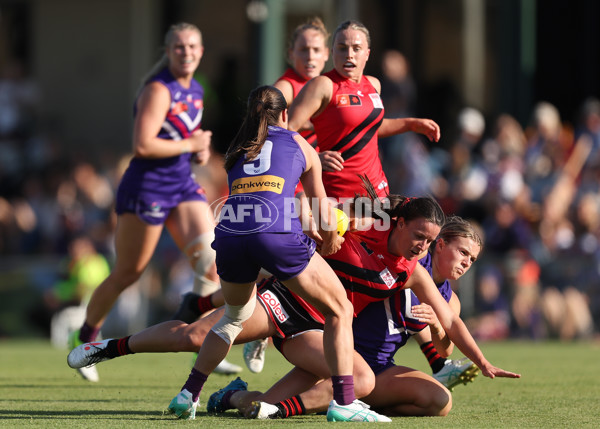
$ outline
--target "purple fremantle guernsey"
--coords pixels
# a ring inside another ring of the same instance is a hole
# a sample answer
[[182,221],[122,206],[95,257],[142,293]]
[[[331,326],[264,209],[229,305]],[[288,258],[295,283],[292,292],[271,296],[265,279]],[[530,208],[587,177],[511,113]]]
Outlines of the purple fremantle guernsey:
[[[428,325],[411,316],[411,307],[421,303],[411,289],[403,289],[383,301],[370,303],[355,319],[353,324],[354,342],[355,348],[372,368],[376,375],[394,364],[394,356],[399,348],[403,346],[411,336],[424,329]],[[452,295],[452,291],[449,281],[447,280],[437,286],[444,299],[449,302]],[[432,257],[429,253],[418,262],[432,275]]]
[[[178,83],[167,68],[166,68],[150,80],[161,83],[168,88],[171,95],[171,105],[157,137],[165,139],[177,141],[187,138],[195,130],[199,129],[203,112],[203,99],[204,91],[202,86],[196,81],[192,79],[189,89],[185,88]],[[153,188],[161,193],[178,192],[178,186],[192,175],[190,163],[192,154],[185,153],[177,156],[165,158],[133,158],[124,176],[123,181],[127,189],[137,189],[140,183],[145,183],[144,187]],[[134,109],[134,116],[138,110]]]
[[295,208],[295,190],[300,178],[306,167],[306,160],[300,146],[293,138],[297,133],[279,127],[269,126],[268,136],[259,154],[254,160],[247,162],[244,157],[240,158],[227,174],[230,191],[229,196],[221,210],[218,224],[215,229],[215,238],[244,234],[250,234],[262,232],[275,233],[289,232],[302,234],[302,227]]

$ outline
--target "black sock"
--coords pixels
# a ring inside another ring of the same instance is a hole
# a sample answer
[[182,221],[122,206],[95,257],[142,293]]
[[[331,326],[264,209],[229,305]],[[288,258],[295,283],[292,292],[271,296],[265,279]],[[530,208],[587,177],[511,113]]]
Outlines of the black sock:
[[130,354],[134,354],[129,347],[128,342],[131,335],[123,338],[119,339],[110,340],[107,345],[106,350],[107,356],[111,358]]
[[306,410],[302,401],[299,395],[287,399],[280,402],[274,405],[279,409],[281,414],[280,418],[285,418],[290,417],[296,415],[301,415],[306,414]]
[[431,340],[421,345],[420,347],[423,353],[427,359],[434,374],[440,371],[444,366],[446,359],[441,356],[437,351]]

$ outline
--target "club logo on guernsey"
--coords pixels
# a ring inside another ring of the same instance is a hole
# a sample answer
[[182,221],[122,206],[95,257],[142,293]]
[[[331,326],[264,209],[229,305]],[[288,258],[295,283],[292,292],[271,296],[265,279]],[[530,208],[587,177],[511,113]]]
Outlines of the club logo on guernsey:
[[352,94],[340,94],[336,95],[336,106],[339,107],[362,106],[362,102],[358,95]]
[[273,314],[278,321],[282,323],[288,320],[289,316],[286,311],[282,308],[281,304],[277,297],[270,291],[266,291],[261,293],[261,294],[263,300],[271,310]]

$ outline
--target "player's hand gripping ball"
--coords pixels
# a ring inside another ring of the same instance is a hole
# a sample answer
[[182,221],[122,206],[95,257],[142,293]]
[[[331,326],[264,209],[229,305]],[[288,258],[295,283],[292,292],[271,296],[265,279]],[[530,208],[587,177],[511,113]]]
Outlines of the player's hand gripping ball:
[[337,231],[338,235],[343,236],[347,230],[349,226],[349,219],[347,215],[341,210],[336,208],[334,208],[335,216],[336,214],[337,226]]

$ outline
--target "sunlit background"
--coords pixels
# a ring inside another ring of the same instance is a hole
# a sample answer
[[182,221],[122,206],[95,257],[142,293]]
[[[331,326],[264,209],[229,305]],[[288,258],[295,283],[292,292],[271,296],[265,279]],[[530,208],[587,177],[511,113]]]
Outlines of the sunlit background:
[[[203,33],[205,53],[196,78],[206,87],[203,128],[214,130],[212,163],[196,173],[212,200],[226,192],[220,157],[238,127],[248,92],[255,86],[274,82],[286,68],[286,42],[293,28],[313,16],[321,17],[331,33],[344,19],[359,19],[371,32],[372,47],[366,71],[384,82],[382,95],[388,114],[429,117],[441,124],[442,140],[434,145],[411,134],[379,143],[392,192],[408,195],[433,194],[448,214],[458,214],[477,223],[487,240],[480,259],[456,287],[463,304],[463,316],[477,339],[527,338],[592,338],[600,327],[600,25],[600,2],[587,0],[221,0],[0,0],[0,336],[50,336],[54,312],[49,309],[45,293],[67,277],[72,239],[83,235],[111,264],[114,192],[131,152],[132,107],[141,77],[160,56],[163,36],[170,24],[185,20],[197,25]],[[190,270],[169,238],[165,235],[145,276],[121,297],[104,327],[105,336],[124,335],[171,316],[182,293],[191,289]],[[402,52],[407,66],[396,80],[384,77],[382,61],[389,50]]]

